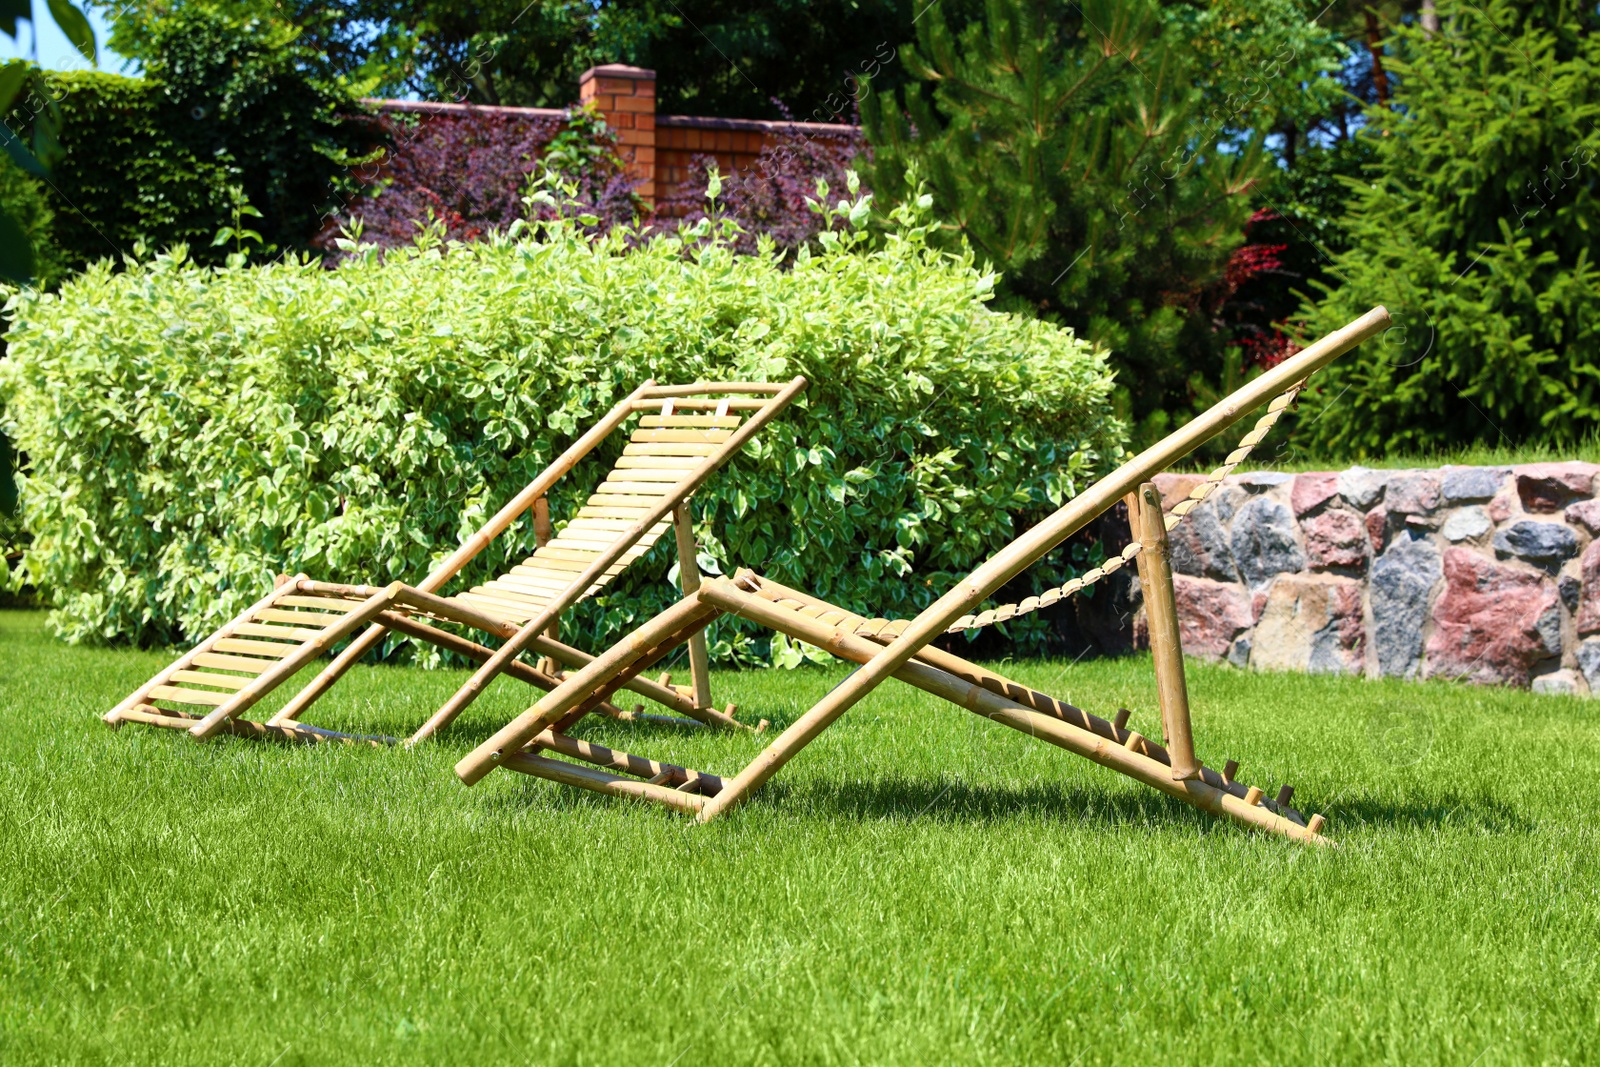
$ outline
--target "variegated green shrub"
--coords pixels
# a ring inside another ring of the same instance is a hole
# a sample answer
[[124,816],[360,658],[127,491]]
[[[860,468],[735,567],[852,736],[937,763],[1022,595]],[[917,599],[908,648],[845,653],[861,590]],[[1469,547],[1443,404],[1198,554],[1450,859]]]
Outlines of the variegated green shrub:
[[[297,261],[261,267],[197,268],[179,250],[117,271],[100,264],[52,294],[12,293],[8,358],[0,364],[6,428],[31,462],[20,488],[32,545],[14,581],[36,583],[65,639],[169,642],[203,633],[260,595],[277,571],[372,583],[417,579],[640,380],[810,378],[811,388],[699,494],[694,504],[708,568],[748,565],[864,612],[910,613],[1120,455],[1121,426],[1110,413],[1105,358],[1067,330],[985,308],[992,280],[970,261],[929,250],[917,218],[905,208],[880,239],[866,240],[864,200],[836,211],[844,232],[786,267],[773,256],[736,256],[707,227],[630,246],[625,234],[588,238],[567,222],[483,244],[357,255],[336,272]],[[566,633],[597,647],[669,602],[670,537],[597,603],[585,604]],[[556,518],[575,510],[622,444],[619,435],[559,485],[550,502]],[[531,523],[521,524],[477,560],[462,579],[477,582],[530,551]],[[722,660],[789,655],[722,623],[714,644]]]

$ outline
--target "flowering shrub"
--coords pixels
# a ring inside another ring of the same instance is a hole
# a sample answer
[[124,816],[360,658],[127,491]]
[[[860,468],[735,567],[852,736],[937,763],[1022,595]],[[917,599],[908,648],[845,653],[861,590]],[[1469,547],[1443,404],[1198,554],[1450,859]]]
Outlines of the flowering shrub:
[[[810,378],[810,388],[694,498],[699,543],[725,572],[746,563],[863,612],[911,614],[1119,457],[1122,426],[1110,413],[1106,359],[1069,330],[986,307],[994,280],[969,257],[934,251],[916,207],[901,208],[878,240],[865,195],[836,210],[815,251],[803,245],[785,267],[773,255],[735,256],[723,228],[707,222],[643,241],[623,226],[597,236],[564,219],[448,247],[380,250],[347,242],[341,270],[298,259],[257,267],[199,268],[177,251],[115,271],[106,262],[67,282],[58,294],[12,293],[9,359],[0,362],[4,428],[32,461],[20,481],[22,513],[34,539],[14,580],[35,583],[65,638],[165,643],[205,633],[261,595],[277,571],[372,583],[418,579],[641,380]],[[562,628],[582,644],[599,648],[669,602],[670,537]],[[532,552],[531,523],[514,527],[463,572],[454,589],[479,582]],[[618,434],[552,493],[552,515],[571,515],[622,447]],[[721,660],[766,658],[768,637],[728,620],[713,632]],[[1047,564],[1027,576],[1036,590],[1065,576]]]

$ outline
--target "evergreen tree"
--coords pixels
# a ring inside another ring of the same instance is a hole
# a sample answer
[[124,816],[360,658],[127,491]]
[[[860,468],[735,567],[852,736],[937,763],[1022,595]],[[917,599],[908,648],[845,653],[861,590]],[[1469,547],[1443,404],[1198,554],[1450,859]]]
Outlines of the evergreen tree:
[[1346,248],[1331,255],[1331,278],[1302,308],[1308,336],[1336,326],[1376,303],[1386,304],[1397,323],[1384,338],[1335,364],[1301,413],[1303,439],[1317,449],[1363,457],[1400,449],[1433,449],[1474,442],[1579,441],[1600,427],[1600,275],[1592,261],[1600,217],[1596,178],[1600,164],[1600,13],[1565,0],[1438,0],[1438,30],[1400,26],[1389,40],[1394,108],[1369,107],[1366,117],[1371,160],[1364,179],[1346,181],[1354,193],[1342,233]]
[[[1249,120],[1237,112],[1216,117],[1182,36],[1162,33],[1161,10],[1145,0],[989,0],[983,17],[954,32],[937,2],[919,19],[917,47],[901,49],[901,59],[924,86],[899,93],[866,94],[861,104],[865,130],[873,149],[868,178],[877,195],[900,200],[920,177],[928,182],[946,224],[1002,273],[1001,304],[1058,319],[1112,350],[1122,392],[1142,438],[1154,435],[1191,406],[1191,378],[1221,379],[1224,342],[1203,310],[1206,287],[1221,278],[1252,211],[1249,193],[1265,169],[1259,140],[1241,141],[1235,134]],[[1257,72],[1269,86],[1292,72],[1267,66]]]

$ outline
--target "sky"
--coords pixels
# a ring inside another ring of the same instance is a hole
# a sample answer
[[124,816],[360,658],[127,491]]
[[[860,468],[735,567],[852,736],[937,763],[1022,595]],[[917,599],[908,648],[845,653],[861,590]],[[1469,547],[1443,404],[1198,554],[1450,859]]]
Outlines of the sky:
[[[45,69],[62,70],[94,69],[94,65],[79,54],[62,34],[49,15],[45,0],[34,0],[33,7],[40,22],[18,23],[16,40],[0,34],[0,60],[23,58],[35,60]],[[100,50],[98,69],[114,73],[137,74],[123,57],[109,51],[106,46],[110,31],[104,12],[98,9],[90,9],[88,13]],[[36,51],[34,36],[35,27],[39,32]]]

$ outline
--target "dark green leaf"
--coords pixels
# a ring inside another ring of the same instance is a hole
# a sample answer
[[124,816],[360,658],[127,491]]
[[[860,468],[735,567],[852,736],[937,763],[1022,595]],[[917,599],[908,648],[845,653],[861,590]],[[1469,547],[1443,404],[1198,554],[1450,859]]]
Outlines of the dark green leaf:
[[84,13],[67,0],[48,0],[48,6],[54,19],[66,37],[85,58],[93,62],[97,60],[97,47],[92,27]]
[[27,81],[31,65],[24,61],[18,60],[0,65],[0,116],[8,115],[15,97]]
[[16,34],[16,23],[20,20],[28,20],[31,16],[31,0],[0,0],[0,31],[14,38]]

